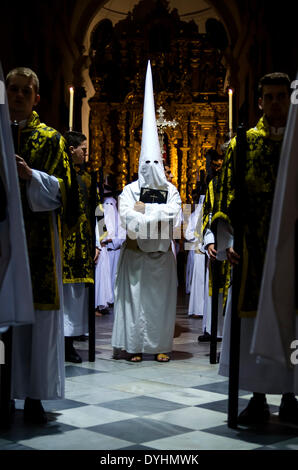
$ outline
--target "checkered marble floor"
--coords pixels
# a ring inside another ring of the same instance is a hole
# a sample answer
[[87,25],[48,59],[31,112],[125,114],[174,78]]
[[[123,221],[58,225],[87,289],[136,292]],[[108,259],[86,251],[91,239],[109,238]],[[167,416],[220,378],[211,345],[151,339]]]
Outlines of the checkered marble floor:
[[[83,363],[78,365],[66,363],[66,398],[60,401],[44,402],[44,406],[50,417],[50,423],[41,427],[23,424],[23,402],[17,400],[11,429],[0,431],[0,450],[7,450],[145,450],[248,450],[261,449],[298,450],[298,429],[280,424],[277,415],[280,396],[267,396],[273,418],[264,430],[254,430],[246,428],[230,429],[227,425],[228,380],[218,375],[218,364],[209,365],[209,343],[198,343],[197,338],[201,331],[201,320],[187,317],[187,296],[179,300],[172,361],[165,364],[157,363],[152,356],[144,356],[143,362],[137,364],[122,360],[113,360],[110,341],[113,321],[113,313],[96,318],[96,362],[88,362],[88,342],[76,342],[75,346],[83,357]],[[246,406],[251,394],[241,390],[239,394],[239,411]]]

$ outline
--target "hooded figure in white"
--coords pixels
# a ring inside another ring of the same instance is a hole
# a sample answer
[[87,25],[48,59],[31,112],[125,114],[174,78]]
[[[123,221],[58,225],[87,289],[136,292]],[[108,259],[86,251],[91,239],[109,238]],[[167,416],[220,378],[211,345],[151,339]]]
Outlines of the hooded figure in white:
[[103,205],[104,211],[104,217],[105,223],[108,233],[106,247],[109,259],[110,271],[111,276],[112,298],[112,304],[114,301],[114,290],[115,284],[116,274],[120,252],[120,249],[126,237],[126,232],[121,226],[118,213],[117,206],[117,200],[113,197],[109,196],[105,197]]
[[[127,238],[122,247],[118,267],[115,288],[115,297],[114,308],[115,318],[112,337],[112,344],[116,351],[123,350],[134,356],[143,353],[157,354],[170,352],[172,348],[176,313],[177,275],[175,258],[171,249],[171,228],[175,223],[181,209],[181,199],[176,187],[167,181],[164,170],[161,156],[156,123],[150,62],[148,62],[146,78],[143,117],[141,152],[139,163],[139,176],[138,180],[124,187],[119,199],[119,212],[122,225],[127,231]],[[141,188],[148,188],[167,192],[167,198],[166,203],[144,203],[140,201]]]
[[196,317],[203,316],[206,284],[205,275],[205,256],[201,241],[198,237],[197,231],[197,227],[201,227],[202,212],[202,208],[205,196],[201,195],[195,211],[190,216],[188,227],[187,226],[185,237],[192,245],[192,250],[190,250],[188,256],[193,252],[193,270],[191,274],[191,279],[189,283],[189,290],[190,296],[189,300],[188,315]]
[[100,255],[95,267],[95,306],[100,310],[109,308],[110,304],[114,304],[114,292],[116,273],[120,252],[120,248],[126,237],[126,231],[121,227],[117,207],[117,202],[112,196],[106,196],[103,203],[104,223],[107,231],[107,235],[100,243],[99,236],[98,226],[96,226],[96,245],[100,250]]

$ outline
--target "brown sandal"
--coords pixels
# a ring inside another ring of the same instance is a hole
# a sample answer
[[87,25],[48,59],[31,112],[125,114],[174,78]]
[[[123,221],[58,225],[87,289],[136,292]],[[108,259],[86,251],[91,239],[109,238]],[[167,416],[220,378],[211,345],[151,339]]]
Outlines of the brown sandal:
[[158,362],[169,362],[170,360],[170,356],[166,354],[162,353],[160,353],[155,355],[155,360]]

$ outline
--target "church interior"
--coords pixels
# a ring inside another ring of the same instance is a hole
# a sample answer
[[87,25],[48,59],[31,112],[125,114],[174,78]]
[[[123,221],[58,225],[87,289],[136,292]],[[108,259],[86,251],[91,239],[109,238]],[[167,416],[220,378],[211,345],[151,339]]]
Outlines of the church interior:
[[[183,204],[193,204],[193,193],[203,181],[206,170],[206,155],[211,149],[220,152],[231,131],[234,136],[238,125],[253,126],[260,115],[257,103],[257,84],[261,76],[274,71],[285,72],[295,81],[298,62],[295,3],[287,0],[277,5],[264,0],[64,0],[16,2],[1,2],[0,59],[5,76],[13,67],[28,66],[39,75],[41,99],[37,109],[41,119],[62,133],[69,129],[70,87],[74,88],[73,124],[71,129],[85,133],[88,141],[88,170],[94,174],[99,184],[107,182],[118,195],[125,185],[137,179],[142,133],[142,111],[147,60],[151,60],[157,121],[163,157],[170,167]],[[298,450],[297,428],[279,424],[277,416],[279,398],[273,395],[268,399],[273,417],[266,430],[230,429],[227,424],[228,379],[218,375],[218,361],[210,363],[210,342],[198,343],[198,337],[202,332],[202,319],[188,317],[188,296],[185,292],[185,270],[187,254],[180,239],[177,261],[179,283],[176,324],[172,359],[169,364],[155,363],[150,357],[139,364],[113,360],[111,341],[114,312],[96,318],[95,361],[88,361],[88,341],[76,341],[76,347],[83,359],[82,364],[66,363],[66,395],[64,400],[44,402],[51,419],[43,428],[24,425],[20,411],[23,405],[18,399],[10,429],[0,429],[0,450],[260,450]],[[250,392],[239,389],[239,409],[244,408],[249,401]],[[229,101],[229,90],[232,90],[233,101]],[[222,348],[217,342],[217,356]]]

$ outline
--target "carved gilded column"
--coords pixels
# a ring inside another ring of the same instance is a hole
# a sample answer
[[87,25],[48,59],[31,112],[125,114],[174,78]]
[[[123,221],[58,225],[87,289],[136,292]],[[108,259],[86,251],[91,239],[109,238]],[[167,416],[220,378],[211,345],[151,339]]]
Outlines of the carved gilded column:
[[189,166],[188,173],[188,189],[190,201],[193,202],[192,197],[192,191],[196,188],[198,167],[197,163],[198,157],[198,124],[196,120],[191,120],[189,128],[190,138]]
[[218,128],[218,149],[220,152],[220,146],[224,143],[225,139],[225,135],[227,134],[228,130],[227,115],[228,111],[228,107],[226,103],[221,103],[216,106],[216,117]]
[[180,195],[183,203],[187,203],[187,182],[188,174],[187,176],[188,162],[188,153],[190,150],[188,136],[188,117],[186,112],[181,119],[183,128],[182,129],[182,140],[183,144],[180,148],[182,153],[181,170],[181,176]]
[[100,106],[96,103],[92,105],[92,110],[90,122],[90,131],[91,137],[90,146],[91,152],[90,159],[92,163],[93,170],[98,170],[102,163],[102,150],[103,136],[103,132],[100,119],[101,113]]
[[133,177],[138,173],[138,165],[141,147],[140,143],[141,141],[141,130],[139,127],[141,126],[140,109],[133,109],[128,115],[130,116],[129,129],[129,142],[128,146],[129,158],[129,182],[133,181]]
[[170,162],[170,166],[172,173],[174,177],[172,182],[177,188],[178,186],[178,162],[177,141],[177,134],[175,130],[173,130],[168,134],[169,150]]
[[192,71],[191,83],[192,93],[193,96],[196,97],[199,95],[199,64],[200,66],[199,58],[200,46],[200,42],[199,40],[190,41],[192,46],[191,51],[190,64]]

